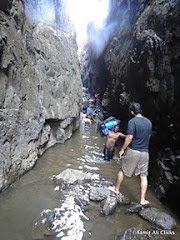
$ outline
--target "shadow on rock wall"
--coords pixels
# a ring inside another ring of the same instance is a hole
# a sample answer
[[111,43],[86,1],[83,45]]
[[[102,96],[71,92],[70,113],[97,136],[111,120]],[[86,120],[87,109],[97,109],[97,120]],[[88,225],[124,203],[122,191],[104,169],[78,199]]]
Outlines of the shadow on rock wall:
[[[139,101],[142,105],[144,115],[150,118],[153,123],[153,134],[151,142],[151,155],[150,178],[156,192],[162,192],[158,196],[168,202],[178,203],[179,199],[177,199],[176,193],[180,190],[179,182],[180,177],[179,158],[180,151],[179,147],[180,137],[180,126],[179,122],[180,116],[180,86],[179,82],[180,56],[180,30],[179,26],[180,18],[180,3],[177,1],[160,0],[148,1],[132,1],[125,0],[121,1],[113,1],[112,11],[109,20],[116,20],[119,24],[114,35],[109,42],[105,50],[99,58],[105,62],[104,68],[107,72],[108,77],[104,98],[108,104],[112,114],[126,122],[130,116],[127,110],[130,101]],[[93,63],[89,63],[91,73],[94,69],[96,73],[101,79],[101,69],[93,68]],[[170,153],[164,164],[164,157],[167,153],[167,148]],[[105,87],[99,83],[102,90]]]

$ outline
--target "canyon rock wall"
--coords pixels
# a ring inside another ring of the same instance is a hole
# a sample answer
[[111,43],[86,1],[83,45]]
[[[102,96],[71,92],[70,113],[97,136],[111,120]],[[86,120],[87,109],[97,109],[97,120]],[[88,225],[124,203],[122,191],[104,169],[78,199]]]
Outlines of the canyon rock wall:
[[[100,83],[100,88],[105,89],[104,94],[104,107],[108,107],[110,113],[124,121],[127,121],[129,117],[128,107],[130,101],[139,101],[142,105],[144,115],[150,118],[153,123],[153,134],[151,142],[151,151],[150,178],[155,190],[160,198],[172,202],[180,214],[180,210],[176,194],[180,189],[180,170],[179,157],[180,151],[179,147],[180,137],[180,83],[179,79],[180,73],[180,2],[175,0],[170,1],[166,0],[155,0],[151,1],[145,0],[138,1],[132,0],[121,0],[117,1],[113,0],[111,12],[108,22],[116,22],[116,28],[114,34],[110,39],[105,49],[101,55],[97,57],[92,46],[88,47],[88,51],[94,51],[94,58],[86,64],[89,75],[86,75],[84,81],[91,76],[92,86],[97,86],[96,79],[97,75],[101,80],[105,77],[100,73],[103,72],[108,76],[103,83]],[[94,61],[97,65],[103,62],[103,66],[100,70],[94,66]]]
[[0,142],[0,190],[4,189],[18,177],[34,166],[38,157],[42,155],[45,150],[57,143],[64,143],[67,139],[71,137],[72,133],[79,125],[79,115],[82,103],[82,84],[81,84],[79,63],[77,53],[77,47],[74,43],[70,35],[63,33],[57,35],[53,28],[42,23],[32,23],[25,17],[23,1],[14,1],[10,4],[6,1],[2,1],[0,5],[1,10],[0,13]]

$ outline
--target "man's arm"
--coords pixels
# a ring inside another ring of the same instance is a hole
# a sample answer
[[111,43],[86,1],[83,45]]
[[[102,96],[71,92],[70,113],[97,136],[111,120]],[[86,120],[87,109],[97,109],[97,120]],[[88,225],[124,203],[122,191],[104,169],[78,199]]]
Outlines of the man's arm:
[[126,138],[126,135],[122,134],[124,133],[119,132],[119,137],[124,138]]
[[123,154],[125,150],[129,145],[131,142],[133,138],[133,135],[128,135],[130,134],[126,135],[125,141],[119,153],[120,159]]

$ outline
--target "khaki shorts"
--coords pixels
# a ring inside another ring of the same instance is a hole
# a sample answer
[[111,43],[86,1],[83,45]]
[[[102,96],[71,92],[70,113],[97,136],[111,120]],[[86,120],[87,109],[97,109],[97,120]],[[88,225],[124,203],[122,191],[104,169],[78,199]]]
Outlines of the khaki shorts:
[[149,153],[147,152],[142,152],[128,148],[125,154],[124,158],[122,158],[121,167],[121,169],[126,176],[130,177],[133,175],[149,176],[148,175],[149,155]]

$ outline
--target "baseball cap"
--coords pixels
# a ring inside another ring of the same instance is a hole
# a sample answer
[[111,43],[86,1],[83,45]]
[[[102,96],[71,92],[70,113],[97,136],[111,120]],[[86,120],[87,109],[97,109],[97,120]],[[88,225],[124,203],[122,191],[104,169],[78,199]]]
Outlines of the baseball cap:
[[140,103],[136,102],[132,102],[131,104],[130,102],[130,107],[129,108],[131,112],[132,110],[135,114],[142,113],[141,107]]

